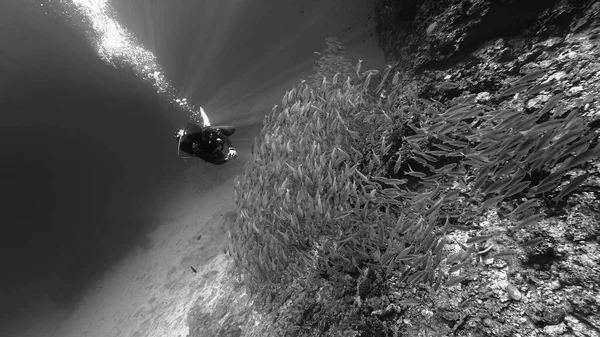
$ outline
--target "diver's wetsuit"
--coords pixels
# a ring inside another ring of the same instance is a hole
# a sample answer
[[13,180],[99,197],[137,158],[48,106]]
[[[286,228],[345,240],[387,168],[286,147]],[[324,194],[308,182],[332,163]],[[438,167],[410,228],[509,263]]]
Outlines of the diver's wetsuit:
[[186,126],[184,135],[180,141],[180,150],[185,152],[190,155],[199,157],[210,163],[217,165],[223,164],[227,161],[225,155],[220,149],[220,143],[217,138],[222,139],[228,147],[233,147],[231,140],[227,137],[235,132],[235,127],[231,126],[214,126],[202,127],[195,124],[191,123]]

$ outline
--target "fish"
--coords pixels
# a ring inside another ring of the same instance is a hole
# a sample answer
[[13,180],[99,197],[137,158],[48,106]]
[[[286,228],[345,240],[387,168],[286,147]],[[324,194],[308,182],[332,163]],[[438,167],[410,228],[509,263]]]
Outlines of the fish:
[[511,182],[512,178],[505,178],[507,179],[502,179],[497,181],[493,183],[483,191],[484,194],[493,193],[495,193],[501,190],[505,187],[509,185]]
[[459,164],[456,163],[453,163],[446,165],[438,169],[437,172],[447,172],[451,170]]
[[528,83],[519,83],[510,88],[507,89],[501,92],[498,96],[501,97],[512,95],[516,94],[524,90],[530,86],[530,84]]
[[407,171],[409,172],[404,171],[405,174],[416,177],[421,178],[428,176],[425,173],[421,172],[413,171],[409,164],[408,164],[410,171]]
[[374,167],[374,161],[370,160],[368,164],[367,171],[369,173],[371,173],[373,171]]
[[391,71],[392,67],[388,65],[384,71],[383,72],[382,78],[379,86],[378,87],[376,91],[377,92],[381,91],[386,80],[389,75],[390,71]]
[[459,270],[460,269],[469,263],[469,261],[465,261],[465,262],[460,263],[450,268],[448,272],[449,274]]
[[439,157],[445,156],[448,154],[445,151],[431,150],[427,152],[430,153],[428,154]]
[[445,284],[446,287],[450,287],[455,285],[465,280],[468,277],[465,275],[461,276],[459,276],[450,278]]
[[600,145],[597,145],[596,147],[589,149],[586,151],[573,158],[567,163],[564,165],[563,169],[568,169],[584,164],[593,159],[596,159],[600,154]]
[[[548,192],[554,189],[559,185],[564,174],[564,170],[558,170],[547,177],[543,180],[539,184],[532,188],[532,193],[536,194],[540,194]],[[532,168],[532,170],[536,169],[535,164]]]
[[[515,150],[515,158],[521,158],[528,154],[531,149],[532,148],[536,146],[540,140],[539,136],[538,135],[534,135],[525,139]],[[542,141],[544,141],[543,139],[542,137]]]
[[418,266],[428,257],[430,253],[429,252],[427,254],[423,255],[422,255],[418,257],[412,261],[411,262],[411,266],[414,267]]
[[590,174],[589,173],[585,173],[585,174],[579,176],[575,178],[566,186],[562,188],[560,192],[553,200],[555,203],[578,188],[581,184],[584,181],[588,178]]
[[191,270],[193,273],[197,273],[197,269],[192,266],[190,266]]
[[535,86],[528,90],[525,94],[527,96],[534,95],[546,90],[554,86],[555,84],[555,80],[539,84]]
[[392,80],[392,84],[395,85],[397,85],[399,81],[399,76],[400,74],[397,70]]
[[423,217],[424,215],[426,217],[439,210],[445,198],[443,195],[439,200],[434,203],[430,208],[423,213]]
[[[348,90],[352,87],[350,79],[350,76],[347,76],[347,79],[344,84],[345,89]],[[351,101],[348,101],[348,102],[352,104]]]
[[536,125],[531,129],[532,133],[533,131],[538,132],[544,131],[549,129],[558,127],[565,122],[561,119],[552,119],[545,122]]
[[[481,113],[485,111],[485,108],[482,106],[477,106],[477,107],[470,109],[466,110],[461,116],[460,114],[461,123],[465,126],[469,126],[463,121],[477,116]],[[474,121],[473,124],[474,126],[476,121]]]
[[[549,151],[544,149],[540,149],[540,150],[534,152],[529,156],[526,158],[528,163],[540,164],[542,162],[540,161],[545,161],[548,156]],[[535,165],[531,165],[532,167],[531,166],[532,170]]]
[[394,179],[390,178],[380,177],[376,176],[378,177],[372,177],[373,180],[380,181],[386,184],[391,185],[403,185],[407,183],[408,181],[408,179]]
[[387,197],[393,199],[395,199],[401,196],[401,193],[395,189],[385,189],[384,191],[383,189],[383,194]]
[[412,306],[421,304],[421,302],[419,300],[415,299],[405,299],[398,302],[401,305]]
[[498,195],[500,196],[493,197],[484,201],[481,206],[481,210],[486,209],[491,207],[495,207],[504,197],[504,195]]
[[514,227],[511,229],[516,230],[521,229],[529,225],[531,225],[538,222],[538,221],[544,217],[544,215],[542,214],[534,214],[522,220]]
[[464,170],[460,170],[456,171],[448,171],[444,173],[447,175],[452,176],[458,178],[463,178],[466,173],[466,171]]
[[291,222],[293,226],[293,227],[298,228],[299,228],[299,221],[295,213],[293,211],[291,214]]
[[441,131],[440,130],[440,134],[444,134],[446,133],[454,127],[458,127],[458,123],[462,120],[464,115],[468,114],[473,110],[471,105],[461,105],[463,106],[451,112],[446,111],[443,115],[446,119],[447,125],[451,128],[449,129],[444,129],[445,132]]
[[518,166],[514,163],[512,162],[508,162],[504,165],[499,165],[499,167],[498,169],[494,171],[494,175],[498,177],[500,177],[513,171]]
[[538,112],[536,112],[540,115],[542,115],[548,112],[549,111],[564,97],[564,93],[559,93],[550,98],[543,108]]
[[513,114],[507,114],[506,118],[503,119],[496,127],[501,130],[506,129],[510,126],[514,125],[518,120],[523,118],[522,114],[514,110],[510,112]]
[[538,199],[530,199],[525,202],[517,207],[517,208],[510,213],[509,216],[513,216],[528,209],[533,205],[536,204],[537,207],[537,205]]
[[428,166],[429,165],[427,161],[425,159],[418,157],[414,156],[416,157],[411,158],[424,166]]
[[436,181],[442,178],[445,175],[437,173],[439,174],[437,174],[427,177],[423,177],[422,180],[425,181]]
[[390,144],[385,147],[382,153],[384,154],[382,155],[387,155],[389,151],[393,145],[391,142]]
[[[454,200],[460,196],[462,194],[457,190],[451,190],[445,193],[446,200]],[[459,182],[460,184],[460,179]],[[464,186],[464,183],[463,184]],[[448,223],[448,220],[447,221]]]
[[439,88],[446,90],[454,89],[458,87],[459,85],[457,83],[451,82],[444,82],[439,85]]
[[383,154],[387,153],[385,151],[386,146],[385,145],[385,143],[386,137],[384,136],[381,137],[382,141],[381,139],[380,152]]
[[545,75],[548,71],[547,69],[543,69],[539,70],[535,70],[523,76],[514,83],[516,84],[533,81]]
[[432,144],[432,145],[444,151],[448,152],[452,152],[453,150],[453,149],[445,145],[439,143],[436,143]]
[[499,150],[501,144],[499,141],[490,138],[489,140],[485,140],[475,147],[474,150],[479,153],[479,155],[486,157],[492,155],[496,155]]
[[417,143],[408,141],[407,144],[414,150],[419,153],[423,152],[423,150],[421,149]]
[[467,147],[470,144],[467,142],[456,140],[452,140],[446,143],[459,148]]
[[535,246],[544,241],[544,238],[540,237],[538,237],[521,244],[522,247],[530,247]]
[[[447,241],[447,237],[445,234],[443,237],[437,240],[435,247],[433,250],[433,254],[438,254],[445,246]],[[449,224],[448,219],[447,219],[445,227]],[[445,233],[445,230],[444,231]]]
[[467,247],[466,251],[464,251],[461,257],[463,259],[460,261],[466,262],[472,254],[475,249],[475,244],[471,244]]
[[444,112],[441,114],[447,116],[452,114],[455,112],[465,108],[469,108],[469,106],[468,104],[464,104],[460,103],[450,107]]
[[495,254],[491,257],[496,258],[510,256],[516,255],[518,252],[513,250],[509,250],[507,251],[503,251]]
[[373,158],[375,162],[376,167],[381,165],[381,160],[379,156],[374,152],[372,152]]
[[502,151],[509,154],[513,154],[511,148],[521,143],[525,137],[522,133],[518,133],[517,134],[509,136],[507,136],[506,141],[502,146]]
[[407,110],[416,114],[421,114],[421,111],[414,107],[410,106],[402,106],[399,110],[400,112],[404,112],[402,111]]
[[455,262],[460,259],[461,255],[462,255],[463,251],[459,251],[457,252],[452,254],[447,257],[446,263],[449,265]]
[[[483,170],[481,171],[480,171],[476,179],[474,185],[473,183],[472,190],[474,191],[478,191],[484,184],[487,180],[487,171]],[[488,168],[490,167],[485,167]]]
[[434,157],[425,153],[419,153],[420,157],[421,156],[430,162],[437,162],[438,160]]
[[[363,85],[363,89],[366,90],[368,90],[370,84],[371,78],[373,75],[373,73],[369,71]],[[363,74],[364,76],[364,73]]]
[[524,181],[516,184],[503,193],[505,197],[506,198],[510,197],[516,194],[521,192],[527,188],[529,186],[530,182],[528,181]]
[[530,130],[536,123],[540,118],[539,114],[534,114],[527,117],[528,115],[525,115],[526,117],[522,120],[518,123],[512,126],[513,127],[515,131],[519,132],[520,134],[527,135],[530,131]]
[[[595,135],[592,133],[586,133],[584,132],[588,131],[584,129],[585,130],[580,130],[580,136],[582,132],[586,134],[584,134],[584,136],[576,142],[573,143],[561,152],[565,154],[569,155],[575,152],[580,154],[575,155],[573,156],[577,156],[582,153],[578,153],[584,148],[588,148],[592,139]],[[570,164],[568,163],[574,159],[575,158],[570,158],[572,159],[567,160],[562,164],[565,165]]]
[[424,276],[425,271],[421,271],[414,273],[414,274],[407,278],[405,282],[408,284],[415,284],[421,280]]
[[484,163],[488,163],[489,161],[489,159],[477,153],[472,153],[464,155],[466,156],[464,157],[468,159],[474,160],[477,162]]
[[554,142],[553,141],[553,145],[557,148],[567,144],[576,138],[581,135],[581,129],[577,128],[575,128],[562,136]]
[[477,236],[470,238],[466,241],[467,244],[472,243],[476,243],[488,240],[488,239],[492,238],[497,235],[496,233],[492,233],[492,234]]
[[428,99],[424,98],[417,98],[417,102],[421,103],[426,106],[429,106],[434,104],[434,102]]
[[500,109],[496,110],[490,111],[486,113],[486,116],[490,117],[489,121],[493,121],[496,122],[500,119],[506,118],[507,115],[510,115],[514,113],[514,109]]
[[452,123],[445,123],[445,124],[441,126],[437,132],[438,136],[445,135],[449,133],[451,131],[456,128],[456,124]]

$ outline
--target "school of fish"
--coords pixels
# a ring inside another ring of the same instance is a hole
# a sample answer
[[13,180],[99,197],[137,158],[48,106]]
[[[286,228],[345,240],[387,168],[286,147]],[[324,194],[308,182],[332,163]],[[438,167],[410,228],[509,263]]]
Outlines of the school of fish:
[[[480,210],[493,207],[504,201],[528,199],[510,213],[517,230],[543,219],[540,214],[534,214],[539,200],[551,194],[556,203],[576,190],[589,177],[584,174],[568,180],[566,173],[575,168],[581,168],[600,154],[600,145],[592,145],[599,136],[591,131],[576,111],[566,112],[558,106],[563,94],[554,95],[539,111],[528,113],[509,109],[495,110],[475,102],[475,95],[462,96],[446,103],[419,98],[411,105],[396,104],[402,99],[399,74],[390,77],[391,67],[384,69],[375,90],[371,82],[379,72],[375,70],[360,72],[361,62],[355,67],[358,80],[343,79],[337,74],[317,87],[302,82],[283,96],[280,108],[276,105],[263,121],[263,128],[252,149],[254,159],[235,183],[236,221],[230,233],[229,252],[251,292],[267,297],[278,285],[288,284],[311,268],[332,274],[352,272],[373,265],[399,274],[402,282],[409,284],[427,282],[437,289],[445,279],[445,286],[452,286],[466,279],[464,275],[448,277],[468,264],[479,243],[493,239],[496,233],[482,233],[469,239],[460,251],[446,257],[444,253],[447,232],[461,227],[452,225],[442,208],[460,197],[459,189],[468,188],[470,196],[481,198]],[[497,96],[532,95],[552,87],[538,82],[547,72],[540,70],[525,75]],[[353,122],[358,115],[365,125],[377,124],[378,134],[363,135]],[[399,122],[413,130],[399,139],[390,137]],[[419,125],[411,125],[408,116],[419,114]],[[419,182],[419,189],[410,189],[407,184],[411,179]],[[539,244],[542,240],[535,238],[522,245],[526,247]],[[374,100],[372,94],[383,93],[384,87],[389,94]],[[516,252],[496,252],[497,257],[510,256]],[[367,148],[359,146],[367,138],[371,146]],[[531,177],[542,173],[542,178],[534,183]],[[448,82],[441,85],[453,89],[455,84]],[[445,273],[440,267],[445,257]]]

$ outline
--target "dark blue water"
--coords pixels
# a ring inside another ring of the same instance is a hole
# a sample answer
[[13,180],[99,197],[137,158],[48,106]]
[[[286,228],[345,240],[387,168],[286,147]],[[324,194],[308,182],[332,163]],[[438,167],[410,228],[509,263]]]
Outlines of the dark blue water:
[[60,306],[71,307],[76,303],[78,292],[92,279],[134,245],[154,224],[155,212],[181,184],[183,164],[175,155],[171,131],[186,117],[177,113],[148,85],[137,78],[130,70],[113,68],[100,60],[82,32],[74,29],[61,19],[45,14],[25,1],[11,1],[0,2],[0,107],[2,114],[0,137],[2,160],[0,175],[2,182],[0,253],[2,272],[0,279],[0,301],[2,317],[8,319],[7,313],[15,313],[25,299],[48,293]]
[[[1,188],[0,283],[0,334],[29,324],[17,320],[27,301],[47,295],[60,309],[74,310],[86,286],[137,245],[143,243],[146,234],[163,221],[161,212],[181,190],[186,164],[176,156],[173,131],[188,121],[188,116],[172,104],[126,65],[114,67],[101,60],[83,28],[34,4],[40,1],[2,0],[0,4],[0,143],[2,158],[0,169]],[[235,10],[218,2],[190,1],[158,1],[114,0],[113,4],[117,19],[136,36],[140,44],[155,54],[176,91],[195,105],[205,106],[213,124],[234,124],[239,128],[232,139],[239,151],[247,157],[252,138],[258,134],[262,118],[285,92],[309,74],[317,57],[313,52],[324,49],[324,37],[341,34],[353,61],[367,58],[375,43],[367,27],[354,25],[371,13],[357,11],[334,17],[333,13],[342,13],[341,1],[287,1],[271,0],[239,1]],[[226,178],[237,172],[231,168],[205,167],[205,173],[211,177]],[[372,64],[371,69],[383,64]]]

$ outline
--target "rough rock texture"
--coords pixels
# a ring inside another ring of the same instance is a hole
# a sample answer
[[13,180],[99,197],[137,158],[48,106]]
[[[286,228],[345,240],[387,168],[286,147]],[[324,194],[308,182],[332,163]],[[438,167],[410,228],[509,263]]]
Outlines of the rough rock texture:
[[[477,94],[478,102],[501,109],[508,108],[529,111],[540,109],[556,94],[565,93],[561,102],[563,109],[581,112],[595,133],[600,127],[600,1],[426,1],[402,1],[380,0],[377,7],[378,34],[388,62],[407,74],[419,95],[444,102],[467,93]],[[466,280],[455,286],[441,289],[434,294],[424,289],[408,296],[421,299],[424,304],[410,307],[400,315],[393,315],[385,320],[399,336],[600,336],[600,210],[599,206],[600,182],[596,179],[565,203],[545,208],[547,219],[524,231],[507,233],[502,208],[474,221],[482,229],[504,233],[487,244],[496,246],[491,252],[518,247],[519,243],[538,237],[544,238],[543,244],[532,248],[521,249],[517,256],[507,259],[494,259],[482,253],[479,263],[465,270]],[[547,70],[538,83],[547,87],[533,96],[513,95],[500,99],[497,93],[511,87],[516,79],[535,70]],[[454,233],[448,238],[449,248],[465,242],[467,233]],[[402,293],[401,287],[396,290],[393,278],[389,283],[391,292]]]
[[[547,70],[547,74],[540,79],[540,84],[552,83],[551,90],[542,91],[533,97],[517,96],[511,101],[508,107],[528,111],[542,107],[552,95],[562,92],[564,95],[565,109],[580,107],[584,109],[584,116],[590,117],[590,122],[596,119],[599,103],[596,98],[600,92],[599,76],[600,64],[597,60],[600,56],[599,27],[581,32],[571,33],[564,36],[553,36],[525,47],[519,47],[518,43],[521,38],[510,40],[499,38],[488,42],[472,52],[468,59],[457,61],[454,66],[438,70],[423,70],[416,80],[420,83],[420,95],[441,99],[451,99],[465,92],[478,93],[478,101],[487,104],[501,103],[491,95],[510,87],[512,82],[530,71]],[[439,84],[443,82],[453,82],[457,87],[452,89],[440,89]]]
[[591,0],[560,1],[556,0],[531,0],[527,1],[511,0],[475,0],[471,1],[441,0],[380,0],[376,6],[377,26],[376,30],[383,50],[387,54],[389,63],[396,62],[404,69],[419,69],[448,66],[449,62],[469,57],[469,53],[486,42],[498,38],[506,38],[521,36],[525,43],[534,43],[553,35],[563,35],[572,28],[581,29],[593,22],[581,23],[572,20],[576,17],[581,17],[592,4]]

